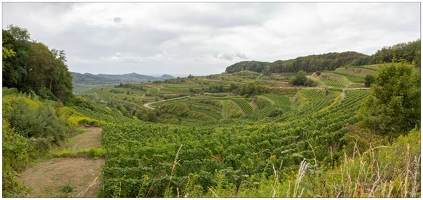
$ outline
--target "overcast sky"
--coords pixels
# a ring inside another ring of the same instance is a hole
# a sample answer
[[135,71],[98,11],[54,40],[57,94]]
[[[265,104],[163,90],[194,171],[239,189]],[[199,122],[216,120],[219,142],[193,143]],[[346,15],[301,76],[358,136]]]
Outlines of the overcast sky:
[[73,72],[100,74],[120,74],[136,72],[140,74],[153,75],[169,74],[176,75],[187,74],[200,75],[224,73],[226,67],[237,62],[248,60],[267,61],[284,60],[312,54],[319,54],[331,52],[355,51],[370,55],[385,46],[390,46],[398,43],[414,41],[420,38],[420,3],[238,3],[7,3],[3,3],[2,29],[6,29],[11,24],[27,29],[31,35],[31,39],[41,42],[49,47],[66,51],[68,69]]

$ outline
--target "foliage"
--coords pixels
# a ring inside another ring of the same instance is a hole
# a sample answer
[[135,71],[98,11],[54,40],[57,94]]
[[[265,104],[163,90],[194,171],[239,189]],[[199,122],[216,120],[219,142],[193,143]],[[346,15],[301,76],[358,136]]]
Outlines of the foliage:
[[65,139],[66,133],[66,125],[64,121],[59,118],[56,114],[54,109],[50,106],[42,104],[37,107],[34,107],[32,102],[21,98],[19,98],[10,102],[12,109],[9,113],[5,113],[4,116],[15,130],[19,134],[26,138],[42,138],[46,140],[46,141],[50,141],[56,144]]
[[292,81],[292,84],[295,85],[301,85],[301,86],[305,85],[305,83],[307,80],[307,73],[305,71],[301,70],[299,71],[298,72],[296,76]]
[[[27,73],[26,62],[29,56],[28,52],[30,47],[28,40],[18,40],[14,38],[24,38],[29,37],[26,29],[17,29],[23,32],[21,36],[17,35],[15,26],[10,26],[10,31],[2,30],[2,46],[17,53],[13,56],[10,56],[6,58],[3,58],[2,65],[2,73],[3,87],[17,87],[20,91],[23,87],[22,83],[27,77]],[[12,32],[14,33],[12,36]]]
[[240,89],[238,93],[239,95],[249,97],[262,94],[267,93],[269,92],[269,88],[266,87],[261,85],[256,82],[249,82],[248,84],[244,84]]
[[[326,98],[324,92],[310,90],[304,91],[300,90],[301,94],[307,99],[304,106],[287,111],[281,115],[270,118],[275,121],[284,120],[283,124],[258,122],[254,124],[247,124],[242,120],[228,120],[203,126],[193,125],[184,125],[154,124],[139,122],[120,122],[116,124],[109,124],[103,127],[103,143],[106,149],[106,163],[103,169],[104,188],[101,192],[101,197],[179,197],[183,196],[194,197],[224,196],[229,195],[241,196],[256,195],[266,197],[272,196],[271,184],[279,184],[285,195],[288,186],[279,183],[283,180],[289,180],[293,170],[297,170],[303,158],[309,159],[314,158],[318,161],[327,164],[336,163],[342,155],[341,148],[344,143],[340,139],[349,130],[342,128],[348,123],[353,124],[357,122],[353,111],[357,110],[362,99],[368,95],[368,91],[363,90],[355,91],[347,91],[345,99],[340,103],[332,105],[324,111],[318,112],[326,103],[319,103],[321,98]],[[189,110],[188,100],[182,100],[165,106],[172,110]],[[230,110],[235,108],[240,111],[239,104],[232,100],[222,100],[225,110]],[[277,104],[287,104],[290,99],[281,97]],[[301,189],[299,184],[295,196],[299,196]],[[277,182],[273,182],[275,173],[279,177]],[[312,171],[317,166],[308,166]],[[263,189],[263,193],[259,194],[259,188]],[[295,195],[290,189],[290,197]],[[176,151],[178,156],[175,163],[175,155]],[[246,99],[234,98],[246,102]],[[216,101],[209,100],[212,105]],[[183,146],[179,153],[178,147]],[[313,150],[309,149],[312,144]],[[276,99],[276,95],[271,98]],[[330,159],[326,157],[332,155]]]
[[136,111],[135,116],[139,119],[145,121],[153,122],[157,122],[158,120],[156,113],[153,111],[151,110],[141,109]]
[[302,86],[314,87],[317,86],[317,83],[314,81],[306,77],[307,75],[306,71],[300,70],[297,74],[295,78],[291,80],[291,82],[293,85]]
[[72,132],[76,130],[76,128],[82,125],[88,125],[99,126],[101,123],[97,120],[87,117],[81,113],[76,111],[73,109],[69,107],[62,107],[57,110],[57,113],[60,118],[65,121],[68,128],[69,128],[69,132]]
[[2,53],[3,59],[10,57],[16,56],[15,55],[16,53],[11,49],[7,49],[6,47],[2,47]]
[[414,67],[401,63],[399,64],[391,64],[381,67],[378,71],[375,77],[375,82],[371,87],[371,95],[365,100],[362,108],[360,111],[360,117],[363,121],[362,126],[372,130],[379,134],[396,137],[409,131],[417,125],[420,126],[420,74],[414,70]]
[[226,68],[226,72],[231,73],[238,72],[246,70],[263,73],[263,74],[274,73],[297,72],[301,70],[312,72],[326,70],[333,70],[341,66],[344,66],[349,64],[356,59],[360,57],[365,55],[360,53],[354,52],[344,52],[340,53],[329,53],[317,55],[311,55],[288,60],[278,60],[271,63],[266,62],[252,61],[244,61],[231,65]]
[[48,47],[41,43],[28,41],[30,38],[27,30],[16,26],[10,25],[7,30],[3,30],[3,46],[11,51],[16,52],[13,56],[9,56],[3,59],[2,65],[3,67],[3,86],[10,87],[15,87],[20,91],[29,92],[30,90],[34,91],[39,95],[47,99],[58,100],[62,102],[68,102],[72,97],[72,77],[65,64],[66,60],[64,50],[60,51],[53,49],[49,50]]
[[376,52],[376,53],[370,56],[355,52],[328,53],[317,55],[311,55],[288,60],[279,60],[269,63],[270,62],[250,61],[244,61],[231,65],[226,68],[226,72],[233,73],[246,70],[263,73],[263,74],[276,73],[297,72],[301,70],[313,72],[328,70],[334,70],[342,66],[359,66],[372,64],[387,63],[397,59],[405,59],[409,64],[414,63],[415,66],[420,68],[420,53],[421,42],[419,38],[418,40],[406,43],[401,43],[388,47],[384,47]]
[[[58,145],[63,144],[62,141],[67,138],[70,132],[77,126],[91,122],[98,121],[89,118],[74,110],[72,108],[66,107],[54,101],[44,100],[33,94],[18,94],[16,89],[3,89],[3,95],[2,104],[3,108],[2,151],[2,155],[3,197],[18,197],[25,196],[30,190],[22,183],[18,179],[19,173],[26,169],[36,160],[47,158],[50,156],[49,151],[53,145]],[[93,149],[82,152],[77,152],[76,155],[80,157],[84,156],[93,158],[102,156],[106,153],[104,149],[100,150]]]
[[404,59],[407,63],[411,63],[413,62],[415,63],[420,62],[420,57],[421,41],[419,38],[418,40],[406,43],[399,43],[395,45],[386,47],[384,47],[376,52],[372,57],[373,59],[373,63],[367,63],[370,64],[385,63],[396,62],[396,59],[401,60],[399,59]]
[[372,75],[367,75],[365,78],[365,87],[370,87],[371,85],[371,84],[375,83],[375,77]]
[[266,66],[270,63],[265,62],[253,61],[241,61],[241,62],[234,64],[226,68],[226,72],[231,73],[238,72],[246,70],[257,72],[261,72],[266,69]]
[[275,109],[271,111],[268,116],[271,117],[275,117],[279,116],[283,114],[283,110],[281,109]]
[[14,197],[19,195],[24,194],[29,192],[28,188],[22,183],[18,180],[18,173],[25,169],[28,166],[29,162],[30,153],[35,150],[30,144],[30,140],[21,136],[21,135],[15,133],[14,130],[7,121],[3,120],[2,123],[2,188],[2,193],[3,197]]
[[213,83],[212,82],[209,86],[209,87],[207,91],[208,92],[215,93],[224,92],[224,86],[222,84],[218,85],[217,85]]

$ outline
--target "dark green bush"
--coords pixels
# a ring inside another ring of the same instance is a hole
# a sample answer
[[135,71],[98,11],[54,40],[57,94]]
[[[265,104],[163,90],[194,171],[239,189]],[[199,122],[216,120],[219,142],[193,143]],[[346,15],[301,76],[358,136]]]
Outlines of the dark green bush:
[[27,138],[43,138],[57,144],[61,141],[65,139],[66,131],[66,123],[56,115],[55,110],[51,106],[47,106],[43,104],[38,106],[30,105],[22,100],[17,101],[13,102],[13,107],[12,111],[8,114],[7,119],[10,123],[11,127],[15,129],[17,133]]
[[275,117],[279,116],[283,114],[283,110],[281,109],[275,109],[271,111],[268,116],[271,117]]

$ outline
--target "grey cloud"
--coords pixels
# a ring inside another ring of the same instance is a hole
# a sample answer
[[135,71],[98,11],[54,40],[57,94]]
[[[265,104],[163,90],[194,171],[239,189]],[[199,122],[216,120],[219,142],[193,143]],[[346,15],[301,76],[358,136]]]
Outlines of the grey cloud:
[[246,54],[236,53],[235,55],[238,57],[243,59],[247,59],[248,57],[247,58]]
[[247,59],[247,56],[245,54],[239,53],[223,53],[225,54],[221,54],[217,55],[217,58],[228,60],[228,61],[232,61],[234,59]]
[[226,54],[226,53],[222,55],[222,58],[228,60],[232,60],[233,58],[234,57],[230,54]]
[[113,21],[116,23],[120,23],[122,19],[120,18],[122,17],[115,17]]

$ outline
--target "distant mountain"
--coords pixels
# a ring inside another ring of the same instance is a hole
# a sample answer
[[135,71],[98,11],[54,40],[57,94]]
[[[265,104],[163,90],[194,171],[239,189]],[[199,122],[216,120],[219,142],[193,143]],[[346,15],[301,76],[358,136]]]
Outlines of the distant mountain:
[[119,75],[100,74],[96,75],[88,73],[80,74],[82,73],[71,72],[73,79],[72,79],[74,84],[85,84],[89,85],[98,84],[116,84],[120,83],[139,82],[145,82],[157,80],[163,80],[175,78],[173,76],[165,74],[159,77],[156,77],[147,75],[143,75],[135,73],[134,73]]
[[161,78],[166,79],[173,79],[174,77],[170,75],[166,74],[163,74],[161,77]]

